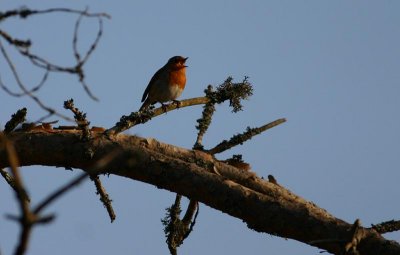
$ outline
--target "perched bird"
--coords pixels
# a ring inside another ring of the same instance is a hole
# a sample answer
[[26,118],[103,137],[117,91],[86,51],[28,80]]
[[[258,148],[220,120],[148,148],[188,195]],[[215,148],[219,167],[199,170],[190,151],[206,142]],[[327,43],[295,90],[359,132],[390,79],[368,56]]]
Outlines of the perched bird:
[[164,108],[164,103],[172,100],[179,103],[176,99],[180,96],[183,91],[185,87],[186,81],[186,67],[185,63],[188,58],[185,58],[181,56],[175,56],[170,58],[167,63],[154,74],[144,92],[141,102],[144,102],[138,111],[141,111],[149,106],[159,102],[160,102]]

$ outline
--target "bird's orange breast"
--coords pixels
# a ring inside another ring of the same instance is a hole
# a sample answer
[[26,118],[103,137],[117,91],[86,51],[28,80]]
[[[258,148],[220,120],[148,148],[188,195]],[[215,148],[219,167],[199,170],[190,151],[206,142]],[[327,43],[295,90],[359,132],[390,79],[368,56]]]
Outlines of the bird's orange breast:
[[182,68],[178,70],[174,70],[170,72],[169,83],[171,85],[178,85],[182,91],[185,87],[186,81],[186,75],[185,68]]

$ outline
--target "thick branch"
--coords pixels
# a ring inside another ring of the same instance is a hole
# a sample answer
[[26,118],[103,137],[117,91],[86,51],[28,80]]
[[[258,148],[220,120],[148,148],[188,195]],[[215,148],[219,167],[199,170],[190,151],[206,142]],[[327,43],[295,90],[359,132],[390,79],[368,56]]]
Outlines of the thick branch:
[[[178,193],[235,217],[243,220],[251,229],[297,240],[309,244],[314,240],[333,239],[346,240],[352,225],[334,217],[324,210],[294,194],[285,188],[259,178],[254,173],[247,171],[242,171],[217,160],[205,152],[188,150],[159,142],[153,139],[146,139],[134,136],[121,135],[111,138],[107,138],[100,134],[94,133],[92,139],[88,142],[80,142],[80,131],[60,131],[51,133],[35,131],[31,132],[15,132],[8,135],[15,145],[21,166],[36,165],[58,166],[79,168],[87,171],[94,162],[115,150],[123,151],[107,167],[107,172],[151,184],[170,191]],[[389,242],[373,230],[365,229],[366,235],[357,246],[357,250],[363,255],[376,254],[400,254],[400,244],[393,242]],[[312,245],[336,254],[343,250],[343,245],[333,242],[314,242]],[[92,159],[83,157],[89,142],[95,153]],[[0,168],[8,166],[7,160],[1,153],[0,158]]]

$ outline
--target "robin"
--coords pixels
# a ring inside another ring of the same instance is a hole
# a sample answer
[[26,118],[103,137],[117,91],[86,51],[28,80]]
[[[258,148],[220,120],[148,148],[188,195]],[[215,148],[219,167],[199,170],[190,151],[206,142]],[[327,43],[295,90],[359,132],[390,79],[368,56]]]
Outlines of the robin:
[[185,63],[188,58],[185,58],[181,56],[175,56],[170,58],[167,63],[154,74],[144,92],[141,102],[144,102],[138,111],[141,111],[149,106],[159,102],[165,107],[164,102],[172,101],[176,102],[179,107],[179,101],[175,100],[181,95],[185,87],[186,81],[186,67]]

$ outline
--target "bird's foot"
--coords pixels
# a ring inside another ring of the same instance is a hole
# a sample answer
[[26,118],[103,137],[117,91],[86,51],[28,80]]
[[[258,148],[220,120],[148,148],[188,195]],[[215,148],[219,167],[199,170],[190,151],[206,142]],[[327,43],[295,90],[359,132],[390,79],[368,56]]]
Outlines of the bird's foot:
[[162,106],[161,107],[164,113],[168,112],[167,111],[167,105],[162,103],[161,104]]
[[173,100],[173,103],[177,104],[176,105],[177,110],[179,107],[180,109],[181,103],[179,100]]

